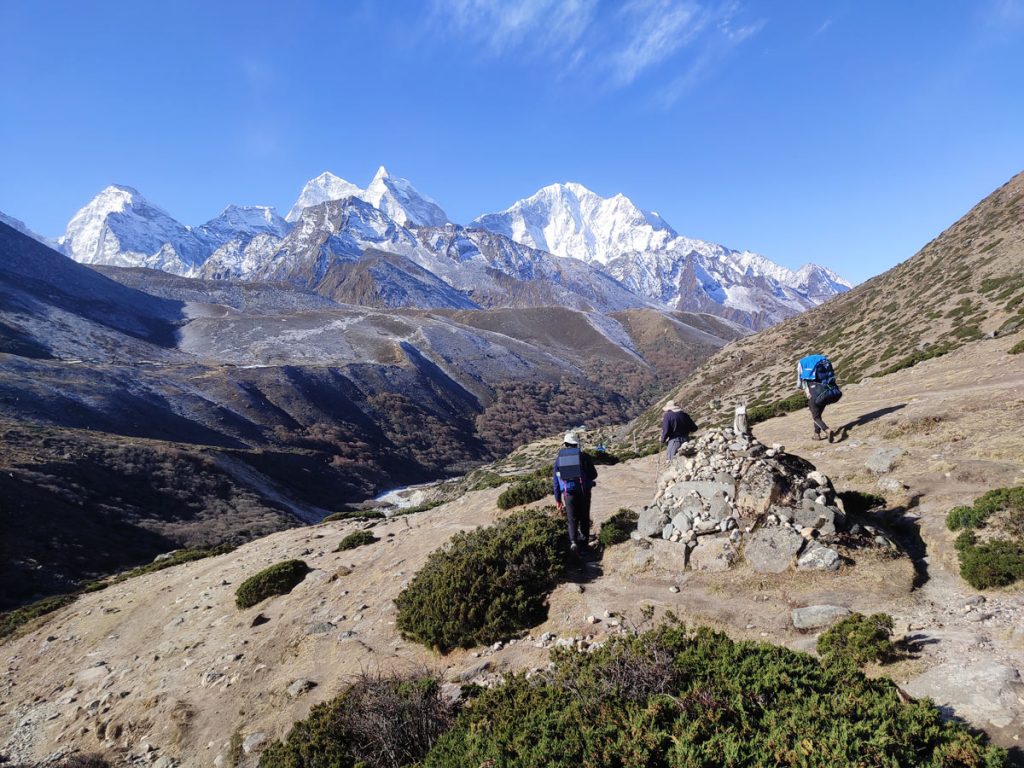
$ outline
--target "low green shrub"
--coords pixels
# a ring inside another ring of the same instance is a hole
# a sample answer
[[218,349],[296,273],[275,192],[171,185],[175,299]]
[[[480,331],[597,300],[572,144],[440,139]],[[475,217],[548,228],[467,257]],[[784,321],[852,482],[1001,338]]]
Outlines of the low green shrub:
[[242,582],[236,590],[236,606],[241,609],[248,608],[272,596],[287,594],[304,579],[310,568],[303,560],[293,559],[278,563],[267,568]]
[[1010,585],[1024,579],[1024,544],[1020,540],[994,539],[979,544],[973,531],[965,530],[956,540],[955,545],[958,552],[961,576],[975,589],[985,589]]
[[70,756],[56,764],[55,768],[110,768],[111,764],[103,755],[96,753],[84,753]]
[[335,551],[344,551],[353,549],[374,543],[379,540],[371,531],[365,530],[361,530],[349,534],[341,540]]
[[396,509],[391,516],[397,517],[419,513],[433,509],[447,502],[443,500],[431,500],[417,505]]
[[398,768],[418,764],[441,735],[451,727],[455,717],[455,706],[442,693],[439,680],[424,676],[371,676],[365,674],[342,694],[330,701],[315,705],[307,718],[295,724],[284,741],[272,744],[260,757],[259,768]]
[[881,613],[865,616],[859,613],[852,613],[835,624],[820,636],[817,643],[817,649],[825,664],[847,662],[859,667],[873,661],[885,662],[893,657],[894,649],[891,639],[894,622],[890,615]]
[[918,350],[897,362],[897,363],[882,370],[877,374],[880,376],[884,376],[912,367],[920,362],[942,356],[956,348],[954,344],[947,342],[933,345],[924,350]]
[[968,529],[972,530],[984,527],[988,514],[984,513],[972,506],[966,506],[962,505],[953,508],[947,515],[946,522],[947,528],[952,531],[964,529]]
[[[214,548],[206,549],[184,549],[173,551],[165,557],[127,571],[117,574],[105,582],[107,586],[123,582],[128,579],[187,563],[229,553],[235,549],[234,545],[226,544]],[[92,588],[87,591],[97,591],[94,582]]]
[[379,510],[350,510],[330,514],[322,519],[321,523],[359,519],[381,519],[385,517],[384,513]]
[[857,766],[994,768],[1007,765],[1007,755],[957,723],[944,721],[939,711],[927,701],[901,702],[897,687],[887,679],[870,679],[847,665],[822,663],[808,655],[772,645],[732,641],[722,633],[667,625],[638,636],[616,636],[595,652],[555,651],[551,672],[530,678],[516,674],[467,702],[454,725],[423,758],[421,768],[463,768],[467,766],[644,766],[648,768],[709,768],[721,766],[814,766],[842,768]]
[[424,566],[395,600],[398,610],[397,623],[403,637],[446,652],[454,647],[469,647],[503,640],[544,620],[547,610],[546,598],[563,575],[566,545],[563,521],[542,510],[527,510],[508,517],[491,526],[455,535],[446,546],[430,554]]
[[607,451],[596,451],[589,453],[595,465],[615,465],[621,462],[620,457]]
[[552,482],[550,478],[540,478],[533,475],[517,481],[510,487],[501,493],[497,500],[497,506],[503,510],[537,501],[552,493]]
[[651,442],[639,446],[636,450],[628,449],[620,451],[616,454],[621,462],[623,462],[656,454],[660,452],[662,447],[660,442]]
[[496,488],[508,482],[512,482],[512,478],[507,475],[501,475],[496,472],[486,472],[482,471],[478,473],[472,474],[467,478],[470,490],[482,490],[486,488]]
[[1024,353],[1024,338],[1013,345],[1008,351],[1009,354],[1019,354]]
[[606,548],[629,540],[631,532],[636,529],[638,514],[630,509],[622,508],[601,525],[598,535],[598,540],[601,545]]
[[9,612],[0,614],[0,640],[14,633],[17,629],[35,619],[53,612],[77,600],[78,594],[65,594],[48,597]]
[[[1008,586],[1024,579],[1024,484],[1007,488],[995,488],[974,500],[973,505],[953,507],[946,516],[946,526],[951,530],[963,530],[953,544],[959,557],[962,576],[967,583],[979,590]],[[980,544],[973,531],[987,526],[993,515],[997,515],[999,529],[994,538]]]
[[766,405],[752,406],[747,408],[747,419],[748,425],[752,426],[772,418],[794,412],[806,407],[808,402],[806,397],[802,392]]

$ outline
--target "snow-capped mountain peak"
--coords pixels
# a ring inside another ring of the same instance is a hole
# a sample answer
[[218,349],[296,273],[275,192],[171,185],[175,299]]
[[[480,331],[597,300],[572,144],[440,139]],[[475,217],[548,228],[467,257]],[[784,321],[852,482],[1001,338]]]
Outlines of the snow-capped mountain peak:
[[293,223],[299,219],[303,209],[314,206],[327,201],[338,200],[351,196],[362,197],[364,191],[354,184],[329,172],[325,172],[306,183],[295,203],[284,219],[288,222]]
[[402,226],[443,226],[449,222],[447,215],[435,201],[419,192],[407,179],[391,176],[384,166],[380,166],[377,172],[361,198],[376,207]]
[[479,217],[473,224],[505,235],[518,242],[562,256],[572,257],[604,265],[624,253],[646,251],[661,247],[676,234],[660,216],[642,211],[628,198],[620,193],[605,199],[581,184],[567,181],[546,186],[530,197],[515,203],[504,211]]
[[105,188],[72,218],[59,244],[65,253],[81,263],[123,266],[147,266],[185,275],[206,258],[208,248],[191,229],[179,223],[163,210],[151,204],[136,189],[121,185],[112,185]]

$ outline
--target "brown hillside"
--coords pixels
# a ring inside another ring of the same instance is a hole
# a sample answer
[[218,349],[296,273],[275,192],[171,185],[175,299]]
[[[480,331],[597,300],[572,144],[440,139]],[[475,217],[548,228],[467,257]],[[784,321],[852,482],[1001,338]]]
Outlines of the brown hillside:
[[[757,334],[737,340],[701,365],[681,386],[675,397],[706,418],[717,400],[724,405],[744,401],[754,405],[765,405],[794,393],[794,361],[811,352],[828,354],[835,364],[841,385],[911,366],[916,362],[943,354],[985,337],[1018,333],[1024,326],[1024,172],[996,190],[909,260],[814,309]],[[658,414],[651,410],[638,423],[642,429],[651,430]]]

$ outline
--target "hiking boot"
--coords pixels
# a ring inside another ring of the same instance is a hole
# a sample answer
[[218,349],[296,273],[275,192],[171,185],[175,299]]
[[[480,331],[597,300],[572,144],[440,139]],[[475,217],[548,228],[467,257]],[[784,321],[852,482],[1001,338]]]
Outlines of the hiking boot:
[[570,552],[574,554],[578,552],[579,548],[576,542],[571,542],[570,545]]
[[829,430],[828,433],[828,438],[827,438],[829,443],[834,443],[835,434],[833,430]]
[[822,437],[820,433],[816,431],[816,432],[813,433],[812,440],[819,441],[823,438]]

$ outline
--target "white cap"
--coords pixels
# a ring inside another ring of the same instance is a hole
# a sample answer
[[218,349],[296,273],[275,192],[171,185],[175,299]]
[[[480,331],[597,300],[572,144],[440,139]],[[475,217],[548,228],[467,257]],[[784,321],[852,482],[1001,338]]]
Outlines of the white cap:
[[578,445],[579,441],[576,433],[572,431],[568,431],[563,438],[563,442],[567,444],[574,445]]

